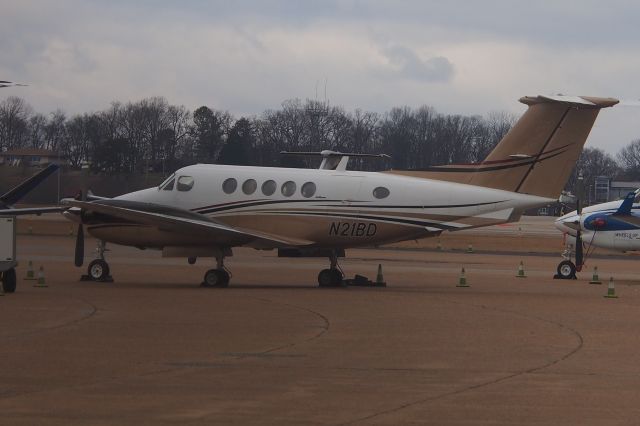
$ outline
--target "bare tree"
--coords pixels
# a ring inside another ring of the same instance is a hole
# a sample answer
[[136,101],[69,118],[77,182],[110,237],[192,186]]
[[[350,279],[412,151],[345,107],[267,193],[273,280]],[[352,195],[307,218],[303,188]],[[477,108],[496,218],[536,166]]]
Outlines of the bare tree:
[[640,139],[636,139],[621,149],[617,155],[617,158],[625,178],[632,180],[640,180]]
[[29,118],[32,111],[31,107],[21,98],[11,96],[2,102],[0,102],[0,151],[18,148],[25,146],[28,135],[27,127]]
[[62,110],[58,109],[51,114],[50,118],[45,126],[45,148],[54,151],[58,151],[62,148],[61,146],[66,136],[65,133],[66,115]]
[[39,149],[44,148],[45,144],[45,132],[47,121],[46,117],[42,113],[37,113],[29,118],[28,125],[28,146],[35,149]]

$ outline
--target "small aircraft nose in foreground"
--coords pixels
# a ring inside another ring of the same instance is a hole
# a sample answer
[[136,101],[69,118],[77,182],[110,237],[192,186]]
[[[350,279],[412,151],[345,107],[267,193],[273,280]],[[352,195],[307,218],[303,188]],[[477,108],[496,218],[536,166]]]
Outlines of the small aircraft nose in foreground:
[[566,214],[555,220],[554,225],[557,229],[564,233],[568,234],[574,237],[577,235],[577,232],[580,228],[580,216],[575,211],[570,213]]
[[[586,260],[596,247],[625,252],[630,251],[640,250],[640,189],[628,194],[624,199],[600,204],[573,211],[557,219],[554,226],[565,234],[567,247],[563,254],[564,260],[557,266],[557,278],[572,279],[582,268]],[[575,251],[575,264],[571,259],[573,251]]]

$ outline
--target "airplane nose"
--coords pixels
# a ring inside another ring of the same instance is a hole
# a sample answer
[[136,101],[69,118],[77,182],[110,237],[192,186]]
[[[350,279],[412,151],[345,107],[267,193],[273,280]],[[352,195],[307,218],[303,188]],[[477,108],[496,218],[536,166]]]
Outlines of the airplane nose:
[[562,232],[575,236],[578,229],[580,229],[580,216],[576,214],[568,214],[557,219],[554,223],[555,227]]

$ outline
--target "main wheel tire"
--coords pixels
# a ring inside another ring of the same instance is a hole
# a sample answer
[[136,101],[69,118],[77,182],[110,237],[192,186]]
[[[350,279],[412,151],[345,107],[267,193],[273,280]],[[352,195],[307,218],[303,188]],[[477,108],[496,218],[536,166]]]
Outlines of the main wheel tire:
[[109,266],[107,262],[101,259],[95,259],[89,264],[88,269],[88,274],[92,280],[96,281],[100,281],[108,277],[110,272]]
[[16,289],[16,273],[14,268],[11,268],[3,273],[3,277],[2,281],[3,291],[6,293],[14,293]]
[[574,263],[569,260],[564,260],[558,264],[557,271],[558,276],[562,279],[573,279],[576,275],[576,267]]
[[337,269],[323,269],[318,275],[318,283],[320,287],[338,287],[343,285],[343,276],[341,272]]
[[203,286],[210,287],[228,287],[230,279],[229,275],[226,271],[217,269],[212,269],[205,272]]

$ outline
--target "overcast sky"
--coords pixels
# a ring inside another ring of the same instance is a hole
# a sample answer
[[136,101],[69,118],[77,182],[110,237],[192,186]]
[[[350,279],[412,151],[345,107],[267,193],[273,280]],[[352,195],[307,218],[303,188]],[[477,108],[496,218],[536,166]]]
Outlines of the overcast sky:
[[[425,1],[366,1],[362,0],[306,1],[265,0],[245,1],[106,1],[16,1],[0,1],[0,79],[29,83],[29,87],[0,88],[0,99],[13,95],[23,97],[39,112],[48,113],[59,107],[70,114],[104,109],[114,100],[126,102],[158,95],[192,110],[202,105],[228,110],[236,116],[258,114],[267,109],[277,109],[285,99],[325,97],[334,105],[383,112],[394,106],[430,105],[445,113],[480,114],[503,110],[521,114],[526,108],[516,100],[523,95],[562,94],[609,96],[627,100],[640,99],[640,1]],[[602,111],[587,145],[614,153],[632,140],[640,138],[640,108],[619,106]]]

